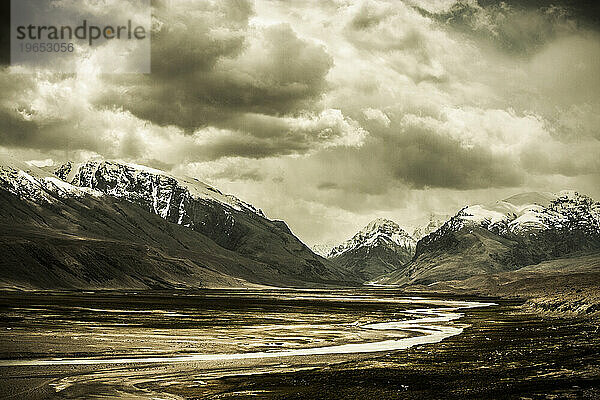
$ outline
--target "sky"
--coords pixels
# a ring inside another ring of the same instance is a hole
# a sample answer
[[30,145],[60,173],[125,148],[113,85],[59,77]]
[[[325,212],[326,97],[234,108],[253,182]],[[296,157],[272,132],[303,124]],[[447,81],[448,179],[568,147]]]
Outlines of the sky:
[[[4,59],[0,68],[0,151],[42,165],[101,158],[124,160],[198,178],[259,207],[271,219],[284,219],[296,235],[308,244],[339,244],[376,217],[392,218],[409,232],[435,215],[452,215],[465,205],[492,202],[520,192],[573,189],[600,200],[600,7],[593,2],[409,0],[214,0],[153,1],[151,74],[101,74],[95,66],[94,57],[111,57],[103,51],[78,59],[76,73],[62,74],[7,65]],[[119,0],[105,0],[111,7],[118,7]],[[71,1],[61,0],[60,5],[72,7]]]

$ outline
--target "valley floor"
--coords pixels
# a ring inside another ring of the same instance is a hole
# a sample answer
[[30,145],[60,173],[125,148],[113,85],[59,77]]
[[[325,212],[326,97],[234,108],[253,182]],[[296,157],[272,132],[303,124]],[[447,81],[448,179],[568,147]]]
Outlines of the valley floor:
[[[222,360],[214,362],[100,365],[67,365],[0,367],[0,398],[30,399],[47,398],[70,399],[130,398],[191,399],[437,399],[539,399],[600,398],[600,330],[597,320],[590,318],[558,318],[524,312],[521,300],[495,300],[496,306],[460,310],[465,315],[454,325],[464,327],[464,331],[441,342],[416,346],[405,350],[359,354],[338,354],[277,358],[267,362],[258,360]],[[252,295],[208,293],[201,298],[178,298],[174,304],[181,310],[175,314],[169,296],[159,295],[149,298],[131,297],[127,306],[141,311],[134,313],[123,304],[123,297],[57,296],[42,308],[40,298],[5,296],[2,304],[13,303],[13,308],[2,307],[1,358],[28,359],[51,355],[55,357],[92,357],[110,347],[116,356],[135,348],[136,353],[172,352],[172,346],[184,346],[187,351],[223,350],[238,351],[238,347],[254,342],[259,349],[281,346],[311,345],[306,339],[319,339],[321,343],[339,339],[341,330],[343,342],[369,340],[365,335],[376,334],[345,325],[345,321],[381,321],[397,319],[408,311],[423,307],[423,298],[414,304],[364,300],[380,295],[392,300],[406,295],[396,289],[358,291],[356,301],[344,296],[321,299],[322,295],[303,292]],[[90,328],[65,330],[62,335],[51,332],[50,326],[72,325],[77,321],[84,326],[100,326],[119,334],[108,337],[91,333]],[[450,295],[437,300],[490,301],[483,298]],[[197,340],[198,327],[209,328],[215,339]],[[297,329],[272,331],[273,326],[284,329],[284,321],[297,325]],[[316,323],[315,327],[305,326],[306,319]],[[34,336],[44,332],[53,333],[46,337]],[[20,329],[10,334],[11,325]],[[112,309],[114,313],[92,311]],[[138,330],[149,336],[135,335]],[[198,343],[204,349],[193,349]]]
[[[575,399],[600,399],[600,331],[597,323],[589,319],[546,318],[521,313],[517,307],[506,303],[493,309],[471,310],[463,321],[472,325],[462,334],[432,345],[421,346],[379,357],[336,365],[329,368],[310,371],[249,377],[233,377],[217,381],[211,391],[204,392],[200,398],[255,398],[249,394],[259,394],[259,398],[270,399]],[[190,391],[181,394],[194,396]]]

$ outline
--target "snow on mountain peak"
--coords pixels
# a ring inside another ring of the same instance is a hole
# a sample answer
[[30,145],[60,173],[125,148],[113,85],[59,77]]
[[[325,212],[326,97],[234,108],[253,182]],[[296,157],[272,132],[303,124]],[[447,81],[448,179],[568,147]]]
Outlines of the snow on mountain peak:
[[55,202],[59,198],[64,198],[72,196],[81,197],[86,195],[101,196],[101,193],[87,188],[81,188],[74,186],[35,166],[15,159],[7,155],[0,154],[0,186],[22,199],[25,199],[39,203],[50,204]]
[[331,250],[332,246],[330,245],[317,243],[309,247],[316,254],[323,257],[327,257]]
[[416,241],[395,222],[384,218],[379,218],[372,221],[351,238],[342,244],[332,249],[329,253],[328,258],[336,257],[348,251],[364,247],[389,246],[400,246],[408,249],[415,247]]
[[377,218],[369,223],[362,231],[372,231],[384,229],[385,230],[396,230],[401,229],[398,224],[391,220],[383,218]]
[[526,193],[517,194],[503,200],[502,202],[510,204],[516,207],[528,206],[533,205],[540,205],[546,207],[559,196],[549,192],[528,192]]
[[558,197],[563,198],[575,199],[581,196],[577,191],[573,190],[563,190],[558,193]]
[[600,225],[600,205],[588,197],[573,191],[562,191],[556,194],[535,192],[519,194],[497,202],[484,205],[473,205],[465,207],[446,223],[442,228],[456,231],[465,226],[473,226],[482,227],[499,234],[525,234],[537,231],[551,229],[562,229],[567,226],[587,226],[592,228]]
[[413,232],[412,236],[417,240],[419,240],[424,237],[434,232],[442,226],[451,216],[449,215],[441,215],[431,214],[428,221],[427,225],[420,226],[416,228]]
[[224,194],[220,191],[194,178],[173,175],[157,169],[131,163],[118,161],[90,161],[78,164],[66,163],[55,172],[59,177],[77,186],[95,188],[100,185],[105,192],[116,197],[140,197],[152,199],[152,211],[160,215],[164,218],[172,207],[173,191],[177,188],[189,195],[192,199],[216,202],[237,211],[247,211],[265,217],[261,210],[231,195]]

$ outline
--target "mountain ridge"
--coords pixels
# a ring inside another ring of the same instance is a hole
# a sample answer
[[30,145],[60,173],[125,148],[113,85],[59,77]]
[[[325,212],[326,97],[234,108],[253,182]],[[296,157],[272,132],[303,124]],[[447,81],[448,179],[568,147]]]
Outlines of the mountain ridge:
[[[106,172],[115,168],[126,174],[92,173],[84,169],[75,183],[91,183],[78,187],[36,167],[2,156],[0,160],[0,189],[3,199],[0,222],[4,227],[0,240],[4,253],[0,270],[0,281],[5,287],[16,286],[37,288],[202,287],[265,285],[285,285],[298,286],[332,284],[356,284],[359,280],[337,270],[335,266],[314,254],[294,236],[284,222],[267,220],[262,213],[236,202],[231,204],[235,198],[211,191],[209,195],[218,198],[194,197],[170,178],[156,178],[153,171],[134,171],[108,163]],[[187,227],[177,206],[183,203],[163,202],[165,193],[186,201],[184,210],[191,223]],[[146,198],[147,190],[159,190],[161,182],[164,189],[158,197]],[[142,186],[155,178],[157,186]],[[18,276],[29,276],[30,284]]]
[[524,193],[487,205],[474,205],[464,207],[437,230],[419,240],[413,260],[403,267],[375,281],[381,283],[410,284],[418,283],[427,284],[447,280],[464,279],[480,274],[510,271],[551,259],[579,253],[592,252],[600,248],[600,204],[585,196],[573,191],[562,191],[557,194],[541,193]]
[[416,241],[395,222],[387,219],[379,218],[372,221],[348,240],[330,250],[328,258],[342,267],[357,274],[366,281],[384,273],[392,271],[410,260],[414,252]]

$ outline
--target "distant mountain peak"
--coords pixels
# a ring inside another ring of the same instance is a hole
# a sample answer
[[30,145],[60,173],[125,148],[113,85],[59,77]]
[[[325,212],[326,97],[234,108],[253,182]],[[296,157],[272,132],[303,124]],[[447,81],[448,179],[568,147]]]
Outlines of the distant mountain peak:
[[328,256],[329,258],[336,257],[348,251],[354,250],[363,247],[374,247],[384,245],[391,245],[409,248],[416,246],[416,241],[394,221],[383,218],[377,218],[368,224],[350,239],[331,250]]
[[454,231],[466,225],[471,226],[481,226],[495,233],[504,234],[527,234],[541,230],[556,229],[563,227],[567,221],[575,225],[579,224],[598,225],[597,211],[600,206],[589,197],[572,190],[566,190],[556,193],[541,193],[535,192],[519,194],[493,204],[468,206],[463,208],[454,217]]
[[416,241],[395,222],[385,218],[377,218],[368,224],[350,239],[329,251],[328,258],[347,270],[357,274],[366,281],[396,269],[410,261],[415,251]]
[[80,188],[72,185],[60,179],[54,175],[42,169],[16,159],[4,154],[0,154],[0,187],[23,199],[29,200],[39,204],[52,204],[66,197],[79,197],[87,195],[101,196],[101,193],[88,188]]
[[417,227],[413,232],[412,236],[417,240],[419,240],[428,235],[434,232],[444,224],[450,217],[450,215],[441,215],[432,213],[429,217],[427,224]]
[[380,230],[401,230],[400,226],[395,222],[391,220],[384,218],[377,218],[370,222],[363,230],[367,231]]
[[316,243],[311,246],[310,247],[313,252],[318,255],[326,258],[330,252],[332,248],[332,245],[320,243]]

